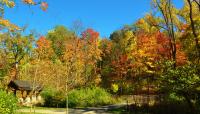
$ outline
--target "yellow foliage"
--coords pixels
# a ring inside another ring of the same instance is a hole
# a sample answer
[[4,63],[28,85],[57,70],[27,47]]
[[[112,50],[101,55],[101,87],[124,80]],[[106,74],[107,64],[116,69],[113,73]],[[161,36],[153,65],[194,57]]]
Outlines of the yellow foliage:
[[12,1],[8,1],[7,5],[8,7],[13,8],[15,5],[16,4]]
[[1,0],[0,3],[7,6],[7,7],[12,8],[15,6],[15,2],[10,0]]
[[7,28],[11,31],[20,30],[20,28],[14,24],[10,23],[10,21],[2,18],[0,18],[0,25]]
[[127,31],[125,34],[126,38],[129,39],[133,37],[134,37],[134,35],[132,31]]
[[144,50],[140,50],[138,51],[139,55],[145,55],[145,51]]
[[119,86],[116,84],[112,84],[111,87],[113,92],[115,93],[119,90]]

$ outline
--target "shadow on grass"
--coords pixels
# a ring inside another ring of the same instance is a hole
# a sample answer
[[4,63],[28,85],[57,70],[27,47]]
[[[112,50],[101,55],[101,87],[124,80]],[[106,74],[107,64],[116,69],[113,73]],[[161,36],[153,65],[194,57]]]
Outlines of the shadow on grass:
[[200,112],[195,111],[191,112],[190,108],[186,105],[188,104],[172,103],[164,103],[160,104],[157,104],[153,106],[144,105],[142,106],[137,106],[132,104],[132,105],[121,107],[116,109],[112,109],[108,111],[115,114],[200,114]]

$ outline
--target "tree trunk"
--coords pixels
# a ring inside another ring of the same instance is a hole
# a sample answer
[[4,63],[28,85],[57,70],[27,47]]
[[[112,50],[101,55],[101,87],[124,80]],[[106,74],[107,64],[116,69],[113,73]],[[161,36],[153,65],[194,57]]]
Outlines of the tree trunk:
[[196,46],[197,62],[199,63],[200,59],[200,45],[197,43],[199,42],[198,35],[195,28],[195,23],[193,19],[193,8],[191,0],[187,0],[187,1],[189,5],[189,12],[190,10],[189,14],[191,25],[190,25],[192,29],[192,31],[194,38]]

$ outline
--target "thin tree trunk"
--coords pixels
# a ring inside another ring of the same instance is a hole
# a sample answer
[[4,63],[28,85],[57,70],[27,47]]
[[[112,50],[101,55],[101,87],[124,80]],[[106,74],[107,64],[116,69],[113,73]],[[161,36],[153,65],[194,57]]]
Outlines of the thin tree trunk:
[[189,8],[190,12],[189,13],[190,17],[189,15],[190,19],[191,25],[190,25],[192,29],[192,31],[194,38],[196,46],[197,61],[199,64],[200,56],[200,47],[198,43],[199,42],[197,33],[195,27],[195,23],[193,19],[193,8],[191,0],[187,0],[187,1],[189,5]]
[[169,12],[170,26],[170,30],[171,36],[170,36],[172,39],[172,47],[173,45],[172,50],[172,55],[174,63],[174,69],[176,66],[176,41],[174,29],[174,24],[172,14],[172,13],[171,9],[172,11],[171,6],[171,0],[169,0],[169,3],[168,8]]

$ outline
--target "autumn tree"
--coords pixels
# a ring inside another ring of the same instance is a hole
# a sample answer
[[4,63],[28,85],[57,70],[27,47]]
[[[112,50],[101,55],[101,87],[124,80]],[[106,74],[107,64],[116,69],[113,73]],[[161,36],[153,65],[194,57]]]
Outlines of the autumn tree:
[[[198,24],[196,27],[194,19],[193,8],[194,8],[198,9],[196,7],[192,5],[193,3],[192,2],[191,0],[187,0],[187,1],[189,5],[189,11],[190,25],[192,29],[192,33],[193,33],[196,46],[197,53],[197,57],[200,58],[200,51],[199,38],[198,39],[199,34],[198,34],[196,29],[200,28],[198,26]],[[199,16],[198,13],[200,13],[200,9],[199,11],[197,10],[195,10],[195,14],[196,12],[198,17]],[[195,1],[192,1],[194,2],[198,5],[199,5],[199,2]],[[197,16],[196,18],[198,18]],[[198,61],[199,63],[199,60]]]
[[[197,1],[186,1],[185,0],[184,5],[181,9],[179,13],[180,16],[184,19],[185,23],[183,24],[182,25],[182,35],[181,39],[183,44],[184,44],[184,48],[188,55],[190,60],[191,61],[196,64],[197,63],[199,63],[199,37],[198,39],[199,33],[200,33],[198,28],[199,28],[200,23],[199,18],[199,10],[198,6]],[[188,13],[185,13],[186,12]]]
[[64,62],[63,60],[64,54],[66,50],[65,49],[67,42],[75,37],[74,33],[66,28],[67,27],[61,26],[56,26],[54,29],[49,31],[47,35],[47,39],[51,41],[52,43],[52,45],[51,45],[55,53],[56,57],[60,59],[63,63]]
[[[1,31],[5,34],[1,35],[1,54],[5,56],[6,54],[7,63],[10,65],[6,65],[9,66],[12,70],[11,76],[13,80],[18,78],[17,76],[19,72],[18,65],[30,51],[32,43],[32,35],[28,36],[24,36],[20,35],[20,31],[23,30],[18,26],[12,23],[7,19],[4,18],[5,10],[5,8],[14,8],[16,5],[14,0],[1,0],[0,3],[0,25]],[[40,5],[42,10],[44,10],[44,11],[48,8],[48,4],[45,2],[41,1],[37,2],[32,0],[24,0],[21,2],[25,5],[33,6],[36,5]],[[4,64],[6,62],[5,60]],[[7,68],[9,67],[5,67]],[[7,32],[9,33],[6,33]]]
[[51,47],[51,45],[52,45],[50,41],[43,36],[42,36],[37,40],[36,44],[37,46],[36,51],[38,52],[36,53],[40,55],[37,55],[41,58],[39,59],[49,59],[53,58],[54,51],[53,50]]
[[82,49],[83,45],[83,41],[82,43],[81,39],[77,38],[75,39],[73,39],[66,44],[66,51],[64,57],[64,59],[67,71],[66,74],[67,79],[68,89],[73,89],[75,87],[80,87],[85,84],[85,79],[83,75],[85,67],[84,69],[84,53]]
[[148,19],[150,20],[149,23],[150,23],[154,26],[159,28],[167,32],[167,34],[171,41],[170,42],[172,57],[171,59],[174,61],[175,61],[174,63],[174,67],[176,67],[176,56],[177,51],[176,46],[177,37],[179,37],[175,34],[179,31],[179,24],[181,24],[181,23],[177,14],[178,11],[173,4],[172,0],[153,0],[153,4],[155,8],[159,10],[159,12],[162,16],[162,19],[160,18],[161,19],[159,23],[153,23],[156,22],[151,20],[153,19]]
[[100,78],[98,73],[97,72],[97,67],[96,65],[99,60],[101,60],[101,50],[99,48],[99,33],[95,31],[94,30],[89,28],[90,29],[86,29],[83,33],[82,31],[81,38],[82,42],[83,40],[83,47],[82,47],[84,54],[84,65],[85,69],[84,70],[84,74],[86,82],[85,85],[88,85],[90,80],[94,80]]
[[46,87],[50,87],[58,91],[60,91],[64,92],[65,88],[65,78],[66,70],[65,65],[64,65],[58,60],[54,60],[53,58],[54,54],[54,50],[53,52],[51,41],[47,39],[43,36],[41,36],[36,42],[36,46],[32,51],[32,53],[30,57],[29,56],[29,61],[25,61],[27,62],[24,64],[20,73],[21,73],[23,80],[28,80],[32,82],[34,81],[35,82],[39,83],[43,86]]
[[1,34],[2,39],[1,46],[2,51],[3,49],[3,53],[5,56],[7,60],[8,58],[8,63],[12,69],[11,76],[12,74],[11,79],[17,79],[21,77],[18,77],[19,70],[19,66],[25,57],[30,55],[31,53],[32,48],[34,39],[33,35],[25,36],[23,36],[19,33],[18,33],[14,35],[8,34],[10,33],[6,33],[2,35]]
[[122,28],[124,29],[113,32],[110,36],[110,40],[103,39],[101,42],[101,46],[100,46],[103,53],[102,57],[102,61],[100,63],[101,67],[100,67],[102,75],[102,85],[109,88],[114,84],[114,85],[119,86],[120,90],[121,91],[117,91],[122,94],[127,89],[128,91],[128,85],[129,87],[130,80],[129,75],[130,77],[131,64],[132,66],[130,52],[131,48],[133,48],[135,44],[134,33],[128,28]]

